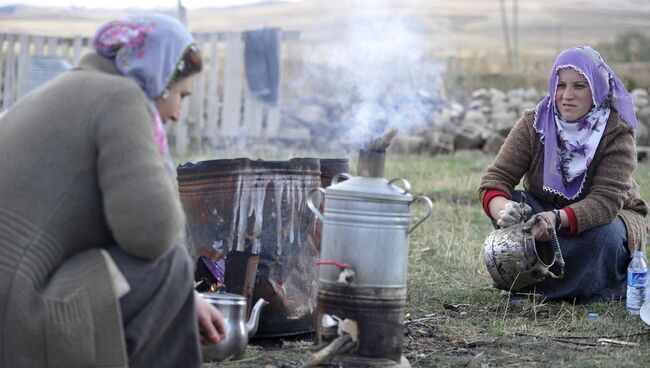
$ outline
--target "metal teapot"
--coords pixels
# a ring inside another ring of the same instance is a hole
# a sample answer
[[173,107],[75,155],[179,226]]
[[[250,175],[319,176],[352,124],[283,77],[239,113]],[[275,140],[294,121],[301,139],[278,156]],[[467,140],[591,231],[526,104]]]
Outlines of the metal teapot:
[[[564,276],[564,261],[555,232],[552,226],[548,227],[550,242],[535,242],[536,235],[541,231],[540,221],[548,221],[544,216],[537,214],[529,220],[507,228],[494,230],[485,238],[484,249],[485,263],[496,288],[511,291],[517,291],[525,287],[539,282],[548,277],[558,279]],[[556,261],[560,268],[560,274],[554,274],[550,269]]]
[[260,311],[268,302],[263,299],[259,299],[252,309],[249,320],[245,322],[246,308],[246,300],[243,296],[236,294],[220,292],[214,293],[200,293],[204,300],[218,308],[225,320],[226,338],[213,345],[204,346],[203,351],[204,361],[221,361],[229,359],[238,359],[242,357],[250,337],[254,336],[257,331],[259,319]]

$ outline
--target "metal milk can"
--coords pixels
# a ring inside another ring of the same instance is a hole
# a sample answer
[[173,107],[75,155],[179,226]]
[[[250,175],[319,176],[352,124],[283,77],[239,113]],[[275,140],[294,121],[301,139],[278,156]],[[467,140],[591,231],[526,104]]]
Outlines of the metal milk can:
[[[324,261],[345,262],[354,273],[354,285],[370,287],[402,287],[406,285],[408,249],[408,235],[432,214],[432,203],[428,197],[421,196],[414,199],[410,191],[410,183],[404,179],[396,178],[389,181],[383,178],[365,177],[342,174],[334,177],[331,185],[328,189],[319,188],[313,190],[307,201],[309,207],[323,223],[320,260]],[[411,203],[422,200],[428,207],[428,214],[411,227]],[[319,282],[338,282],[340,271],[335,267],[320,267]],[[323,193],[325,200],[324,213],[320,212],[313,203],[313,194],[317,190]],[[339,182],[342,177],[349,180]],[[399,182],[402,187],[395,186]]]
[[[407,271],[409,246],[408,242],[409,234],[431,215],[433,207],[431,200],[423,195],[414,199],[410,191],[410,182],[400,178],[389,180],[383,178],[383,151],[380,156],[360,157],[358,172],[363,176],[352,176],[348,174],[335,175],[332,179],[332,185],[326,189],[318,188],[311,191],[306,203],[323,224],[320,255],[318,307],[319,319],[325,314],[356,320],[359,327],[359,355],[367,357],[386,358],[399,361],[401,354],[401,342],[406,295]],[[424,217],[411,226],[411,204],[422,201],[428,206],[428,212]],[[315,203],[316,191],[321,191],[324,199],[324,209],[322,214]]]

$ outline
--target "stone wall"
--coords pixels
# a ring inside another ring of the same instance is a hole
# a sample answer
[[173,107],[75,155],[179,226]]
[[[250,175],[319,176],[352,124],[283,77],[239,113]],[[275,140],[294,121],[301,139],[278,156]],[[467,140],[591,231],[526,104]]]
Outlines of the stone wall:
[[[425,93],[420,95],[427,112],[422,117],[423,123],[407,131],[401,130],[389,148],[390,151],[398,153],[430,155],[449,153],[460,150],[481,150],[490,154],[496,154],[513,126],[520,118],[525,110],[534,108],[543,97],[542,93],[534,89],[516,89],[505,92],[494,88],[475,90],[467,104],[461,104],[432,97]],[[284,124],[295,133],[304,147],[319,150],[352,148],[346,143],[345,133],[351,123],[345,121],[346,106],[339,105],[323,96],[313,97],[287,103],[283,108]],[[633,97],[639,125],[636,137],[640,152],[650,145],[650,103],[648,95],[650,91],[645,89],[636,89],[631,92]],[[292,137],[285,137],[288,141]]]

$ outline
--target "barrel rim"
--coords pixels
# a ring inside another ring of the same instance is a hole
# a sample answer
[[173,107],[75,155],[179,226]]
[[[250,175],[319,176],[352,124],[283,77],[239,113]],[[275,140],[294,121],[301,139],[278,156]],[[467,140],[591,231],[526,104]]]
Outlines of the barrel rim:
[[246,170],[250,171],[259,170],[265,170],[274,171],[279,170],[316,171],[320,172],[320,160],[315,158],[300,157],[292,158],[288,160],[274,160],[252,159],[242,157],[230,159],[218,159],[197,161],[196,163],[188,162],[177,166],[177,171],[179,175],[189,173],[201,173],[206,171],[215,172],[226,171],[230,173],[234,170]]

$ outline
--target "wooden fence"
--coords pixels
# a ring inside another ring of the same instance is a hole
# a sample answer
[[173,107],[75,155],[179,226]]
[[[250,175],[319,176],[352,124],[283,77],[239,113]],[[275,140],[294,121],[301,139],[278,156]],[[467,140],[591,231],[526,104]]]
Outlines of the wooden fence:
[[[277,106],[269,106],[248,94],[244,65],[244,46],[242,33],[235,32],[193,34],[204,57],[204,70],[197,77],[193,93],[183,104],[180,122],[167,124],[169,143],[179,154],[185,154],[190,149],[198,149],[208,147],[216,147],[245,139],[266,140],[280,135],[280,116],[281,94]],[[37,56],[46,56],[57,57],[65,60],[76,66],[82,55],[90,50],[88,37],[79,36],[72,38],[18,34],[0,34],[0,50],[3,54],[0,58],[0,113],[10,108],[14,103],[29,91],[30,61]],[[287,54],[282,49],[289,47],[288,41],[299,40],[299,32],[281,31],[280,56]],[[281,59],[280,88],[282,85],[282,74],[283,60]]]

